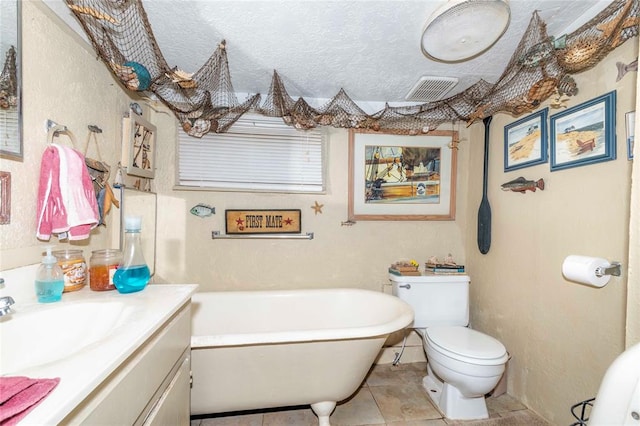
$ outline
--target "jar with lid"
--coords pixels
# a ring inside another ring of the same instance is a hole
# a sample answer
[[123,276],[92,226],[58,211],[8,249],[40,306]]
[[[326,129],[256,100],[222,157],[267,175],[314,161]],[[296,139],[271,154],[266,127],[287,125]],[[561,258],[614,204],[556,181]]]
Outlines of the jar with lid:
[[112,249],[105,249],[101,250],[93,250],[90,260],[89,277],[90,289],[96,291],[114,290],[115,288],[113,281],[113,277],[122,259],[122,253],[120,250]]
[[59,265],[63,271],[64,277],[64,292],[69,292],[79,290],[86,285],[87,271],[87,265],[82,250],[76,249],[66,249],[64,250],[57,250],[52,253],[56,258]]

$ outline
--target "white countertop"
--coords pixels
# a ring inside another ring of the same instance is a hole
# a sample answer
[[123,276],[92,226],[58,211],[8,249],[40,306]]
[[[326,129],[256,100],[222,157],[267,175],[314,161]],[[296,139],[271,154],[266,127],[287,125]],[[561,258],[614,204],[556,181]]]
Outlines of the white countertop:
[[[129,294],[121,294],[116,291],[99,292],[91,291],[88,286],[81,290],[64,294],[62,301],[50,304],[21,303],[17,299],[13,315],[0,319],[0,340],[2,345],[11,345],[11,341],[2,338],[2,322],[39,310],[55,306],[64,307],[71,304],[94,303],[122,303],[126,308],[127,320],[116,325],[106,336],[59,361],[24,368],[13,371],[3,371],[0,365],[0,376],[26,376],[32,378],[60,378],[60,383],[31,413],[21,421],[20,425],[40,425],[57,424],[81,402],[106,378],[162,325],[185,304],[198,287],[192,284],[177,285],[157,284],[150,284],[143,291]],[[63,328],[59,333],[64,334]]]

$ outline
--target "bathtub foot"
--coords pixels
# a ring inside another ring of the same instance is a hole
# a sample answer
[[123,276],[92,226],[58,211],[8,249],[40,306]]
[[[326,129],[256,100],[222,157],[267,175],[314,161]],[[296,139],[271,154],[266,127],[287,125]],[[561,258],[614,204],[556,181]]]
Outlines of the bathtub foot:
[[311,404],[311,408],[317,416],[319,421],[319,426],[330,426],[329,418],[331,414],[334,410],[336,405],[336,401],[326,401],[322,402]]

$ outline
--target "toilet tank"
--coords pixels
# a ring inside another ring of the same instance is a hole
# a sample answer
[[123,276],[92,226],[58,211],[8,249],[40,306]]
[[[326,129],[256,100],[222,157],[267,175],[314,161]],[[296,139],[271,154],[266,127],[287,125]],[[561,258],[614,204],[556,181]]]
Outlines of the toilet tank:
[[447,325],[467,326],[469,322],[469,286],[470,278],[466,275],[438,275],[400,276],[389,273],[389,278],[392,283],[393,294],[409,304],[414,310],[415,317],[413,325],[414,328],[424,328],[432,326]]

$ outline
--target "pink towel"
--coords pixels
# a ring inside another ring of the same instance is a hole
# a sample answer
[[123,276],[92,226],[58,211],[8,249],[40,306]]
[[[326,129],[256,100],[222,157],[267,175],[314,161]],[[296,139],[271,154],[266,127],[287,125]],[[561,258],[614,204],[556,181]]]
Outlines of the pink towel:
[[44,151],[41,163],[40,178],[38,195],[37,226],[37,238],[43,240],[49,240],[52,234],[58,234],[59,239],[79,240],[88,238],[91,230],[96,227],[99,221],[98,208],[92,182],[85,165],[84,157],[80,152],[65,146],[52,144]]
[[0,425],[5,426],[17,424],[23,418],[34,408],[56,387],[60,380],[59,378],[49,379],[33,379],[21,376],[15,376],[13,377],[0,377]]

